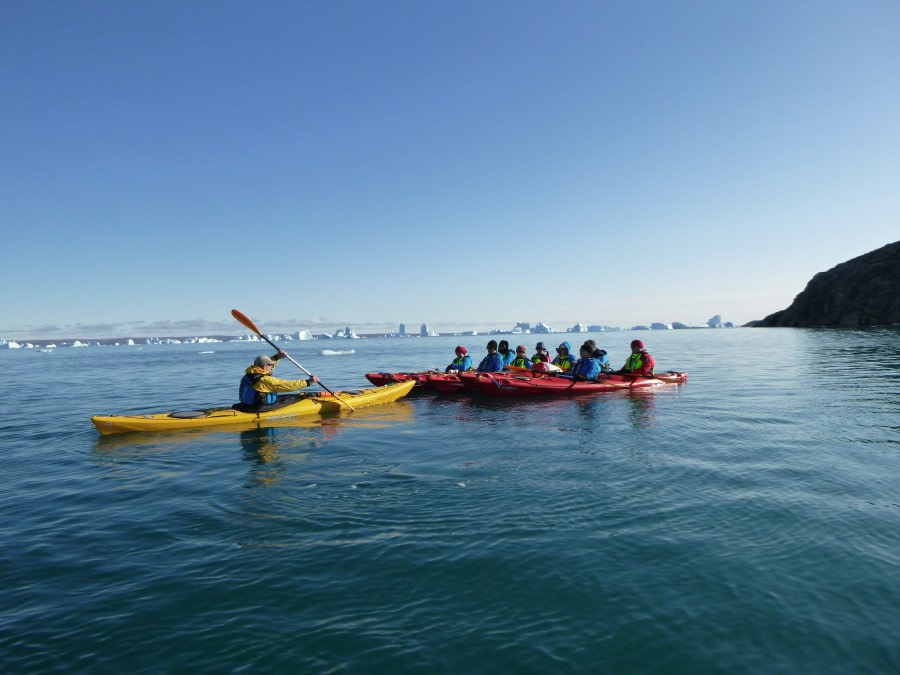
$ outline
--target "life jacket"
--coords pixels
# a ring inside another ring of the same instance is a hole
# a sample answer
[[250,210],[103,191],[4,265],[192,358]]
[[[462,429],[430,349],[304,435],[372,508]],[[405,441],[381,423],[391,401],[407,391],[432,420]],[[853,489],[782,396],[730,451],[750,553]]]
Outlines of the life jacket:
[[452,361],[451,366],[459,366],[458,370],[462,370],[462,367],[466,358],[468,358],[466,356],[462,356],[462,357],[457,358]]
[[529,368],[526,362],[530,360],[525,357],[518,357],[513,360],[509,365],[513,367],[520,368]]
[[266,374],[255,374],[247,373],[242,377],[239,387],[239,399],[242,404],[255,407],[274,403],[277,397],[276,393],[271,393],[259,392],[254,389],[254,384]]
[[[636,354],[633,353],[627,357],[624,370],[631,372],[640,370],[643,366],[643,355],[647,352],[640,352]],[[652,368],[649,374],[653,374]]]
[[571,360],[572,356],[568,354],[564,357],[559,356],[555,359],[553,363],[558,366],[563,370],[571,370],[575,363]]

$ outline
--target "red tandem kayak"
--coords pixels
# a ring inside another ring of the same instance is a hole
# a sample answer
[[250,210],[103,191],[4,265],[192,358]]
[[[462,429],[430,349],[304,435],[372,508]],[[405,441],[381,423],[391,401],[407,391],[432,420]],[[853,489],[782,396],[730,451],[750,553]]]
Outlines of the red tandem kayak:
[[[379,386],[412,380],[416,382],[413,391],[438,391],[442,393],[454,393],[462,391],[464,387],[460,384],[457,371],[452,371],[450,374],[435,370],[416,372],[369,372],[364,375],[372,384]],[[530,374],[532,370],[528,369],[509,367],[501,374]],[[469,374],[476,371],[468,371]]]
[[469,372],[460,374],[459,378],[463,386],[470,390],[493,396],[512,396],[545,395],[567,396],[600,392],[641,389],[671,384],[680,384],[687,381],[687,372],[668,371],[650,378],[626,375],[606,374],[596,381],[577,381],[568,376],[551,374],[473,373]]
[[441,393],[450,393],[448,394],[458,393],[465,390],[460,378],[460,374],[446,374],[433,372],[426,375],[426,387],[432,388]]
[[419,389],[425,384],[426,376],[430,373],[437,371],[424,371],[422,372],[400,372],[396,373],[378,372],[374,372],[366,373],[365,376],[371,383],[377,386],[381,386],[388,384],[413,380],[416,382],[413,389]]
[[366,373],[365,376],[369,381],[378,386],[411,380],[416,381],[412,391],[424,393],[454,393],[464,391],[456,373],[446,374],[439,371],[412,372],[386,373],[374,372]]

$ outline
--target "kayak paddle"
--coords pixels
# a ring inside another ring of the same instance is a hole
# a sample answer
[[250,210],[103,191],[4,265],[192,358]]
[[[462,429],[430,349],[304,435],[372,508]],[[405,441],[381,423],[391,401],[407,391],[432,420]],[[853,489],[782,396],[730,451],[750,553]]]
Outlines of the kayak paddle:
[[[260,337],[278,351],[283,351],[260,331],[251,319],[237,309],[232,309],[232,314],[234,318]],[[335,399],[347,406],[351,411],[356,411],[351,405],[342,399],[320,381],[318,383],[321,387],[334,396]],[[312,374],[299,363],[287,354],[286,358],[312,378]]]

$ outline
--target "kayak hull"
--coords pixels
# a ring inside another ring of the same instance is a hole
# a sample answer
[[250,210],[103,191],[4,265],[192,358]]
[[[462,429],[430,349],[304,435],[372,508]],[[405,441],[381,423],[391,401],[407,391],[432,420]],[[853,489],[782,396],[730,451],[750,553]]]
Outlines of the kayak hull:
[[90,419],[101,434],[167,431],[197,428],[230,427],[252,428],[285,423],[293,420],[338,412],[351,406],[357,408],[393,402],[408,394],[415,384],[414,379],[378,387],[352,392],[335,392],[340,399],[327,392],[304,398],[275,409],[257,412],[244,412],[230,408],[218,408],[135,415],[94,416]]
[[440,373],[428,373],[426,379],[426,386],[439,392],[445,394],[454,394],[462,392],[465,388],[461,380],[461,376],[467,373],[448,374]]
[[672,384],[680,384],[687,381],[687,372],[671,372],[649,378],[612,374],[604,375],[597,381],[576,381],[570,377],[539,374],[526,375],[522,374],[490,373],[461,373],[460,379],[463,386],[469,390],[496,397],[527,396],[569,396],[614,391],[626,391],[651,388]]
[[414,390],[422,389],[426,383],[426,378],[429,373],[435,371],[425,371],[421,372],[400,372],[396,373],[380,372],[369,372],[364,375],[374,386],[382,386],[399,382],[414,381]]

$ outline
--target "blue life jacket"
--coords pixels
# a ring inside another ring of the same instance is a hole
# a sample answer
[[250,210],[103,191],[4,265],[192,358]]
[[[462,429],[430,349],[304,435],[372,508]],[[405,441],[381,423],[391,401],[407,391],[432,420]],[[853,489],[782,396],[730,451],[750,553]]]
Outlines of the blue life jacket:
[[240,382],[239,391],[239,400],[244,405],[257,407],[274,403],[277,397],[276,393],[266,393],[256,391],[253,386],[264,374],[251,374],[249,373],[244,375]]

